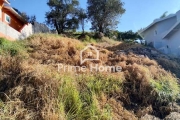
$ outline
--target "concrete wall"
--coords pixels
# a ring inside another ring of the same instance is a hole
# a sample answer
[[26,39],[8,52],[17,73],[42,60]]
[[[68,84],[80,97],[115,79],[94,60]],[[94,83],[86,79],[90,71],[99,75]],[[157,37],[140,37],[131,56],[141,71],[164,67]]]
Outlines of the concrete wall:
[[44,24],[36,22],[34,22],[33,27],[33,33],[50,33],[50,31],[48,27]]
[[13,40],[17,40],[26,38],[31,35],[32,35],[32,25],[31,24],[25,25],[23,29],[22,28],[21,33],[14,29],[8,25],[0,21],[0,37],[6,37],[8,39]]
[[27,24],[29,25],[25,25],[23,29],[21,31],[21,35],[20,33],[19,39],[24,39],[28,37],[33,34],[33,28],[32,24]]

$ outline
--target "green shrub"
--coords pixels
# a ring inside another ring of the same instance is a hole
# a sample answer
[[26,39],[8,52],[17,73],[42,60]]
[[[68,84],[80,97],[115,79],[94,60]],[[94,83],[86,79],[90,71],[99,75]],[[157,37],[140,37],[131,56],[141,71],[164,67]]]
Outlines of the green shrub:
[[26,56],[27,55],[25,47],[23,46],[23,42],[21,41],[10,41],[3,38],[0,38],[0,52],[1,56],[3,53],[4,55],[9,54],[12,56],[15,56],[19,54],[22,56]]
[[99,96],[104,93],[108,95],[112,94],[116,92],[120,92],[122,87],[122,80],[120,79],[115,78],[111,76],[109,76],[98,74],[100,75],[79,75],[77,79],[77,80],[81,86],[83,86],[84,87],[80,88],[82,92],[81,93],[81,98],[84,103],[86,103],[84,106],[86,113],[83,113],[87,116],[84,118],[88,119],[97,120],[107,120],[112,119],[111,110],[110,106],[107,103],[102,109],[98,108],[99,104],[98,96]]
[[166,76],[164,77],[162,76],[160,80],[151,80],[151,84],[153,88],[157,95],[157,102],[160,104],[168,104],[168,103],[176,101],[180,92],[178,91],[180,91],[179,86],[175,79],[174,78],[170,76]]
[[[89,76],[79,75],[78,77],[74,77],[74,78],[67,76],[62,76],[62,83],[59,90],[59,98],[60,104],[59,108],[61,113],[65,112],[67,120],[68,119],[76,119],[81,120],[85,119],[98,120],[107,120],[111,119],[112,115],[111,114],[110,107],[108,104],[103,108],[102,109],[97,106],[99,106],[99,102],[98,97],[101,92],[103,93],[104,92],[108,93],[116,90],[117,88],[115,88],[119,85],[118,82],[113,82],[113,80],[109,78],[106,79],[105,77],[101,76]],[[108,86],[110,85],[115,85],[117,86],[115,87],[112,86],[112,88],[111,90]],[[83,87],[82,88],[83,85],[82,84],[86,85]],[[97,80],[99,82],[94,82]]]
[[122,90],[122,78],[120,77],[118,78],[111,76],[99,74],[95,75],[85,75],[79,76],[78,81],[83,84],[84,82],[85,84],[85,86],[92,92],[96,94],[106,93],[107,94],[118,92],[121,92]]
[[96,40],[92,37],[88,36],[90,35],[85,35],[83,39],[81,40],[85,43],[96,43],[98,41]]
[[67,119],[73,119],[80,115],[79,114],[82,108],[82,103],[80,98],[80,94],[76,87],[76,86],[73,85],[73,79],[70,77],[66,76],[65,75],[62,79],[63,82],[61,86],[60,87],[59,92],[59,96],[61,104],[61,110],[64,110],[67,116]]
[[84,41],[90,41],[90,37],[87,35],[85,35],[85,37]]

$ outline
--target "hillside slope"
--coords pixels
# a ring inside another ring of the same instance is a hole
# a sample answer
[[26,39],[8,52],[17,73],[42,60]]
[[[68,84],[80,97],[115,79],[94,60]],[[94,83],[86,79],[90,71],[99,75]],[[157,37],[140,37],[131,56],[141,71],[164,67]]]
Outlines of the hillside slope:
[[[148,115],[164,118],[172,112],[178,112],[179,107],[176,103],[179,93],[179,86],[176,77],[169,72],[163,69],[156,61],[144,56],[138,55],[132,52],[127,53],[119,52],[117,50],[112,50],[115,46],[111,48],[104,48],[99,43],[91,45],[98,49],[100,53],[100,57],[99,61],[87,61],[82,65],[88,68],[90,65],[109,66],[122,66],[122,72],[110,72],[105,71],[103,72],[98,71],[92,72],[88,69],[86,72],[58,71],[58,64],[61,64],[65,66],[82,66],[80,63],[80,51],[85,48],[87,44],[74,39],[47,34],[38,34],[30,37],[25,40],[13,42],[0,38],[0,100],[1,98],[0,107],[0,117],[2,120],[9,119],[44,120],[95,120],[137,120]],[[87,57],[85,53],[82,57]]]

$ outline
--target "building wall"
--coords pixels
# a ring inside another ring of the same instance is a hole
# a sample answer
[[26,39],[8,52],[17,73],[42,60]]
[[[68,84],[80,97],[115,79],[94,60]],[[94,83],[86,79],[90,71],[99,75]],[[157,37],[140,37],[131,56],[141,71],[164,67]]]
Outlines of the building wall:
[[8,25],[0,21],[0,37],[4,37],[11,40],[17,40],[26,38],[31,35],[32,35],[32,26],[33,25],[29,24],[25,26],[24,27],[21,32],[19,32]]
[[[160,51],[164,53],[169,55],[178,56],[180,57],[180,30],[176,31],[173,35],[170,36],[170,38],[163,39],[163,37],[168,30],[173,26],[174,26],[177,20],[176,17],[174,17],[168,20],[166,20],[156,24],[150,28],[146,31],[145,31],[144,35],[144,39],[148,42],[147,43],[153,42],[153,46]],[[157,35],[156,36],[155,31],[157,31]]]
[[[3,18],[2,16],[3,20],[2,21],[16,30],[20,32],[24,25],[24,23],[17,18],[17,17],[7,10],[8,9],[3,8],[2,10]],[[5,19],[5,14],[9,15],[11,19],[10,23],[6,22]]]
[[147,44],[154,43],[155,37],[155,30],[158,28],[156,27],[158,26],[154,25],[152,26],[147,30],[143,33],[144,39],[146,40]]
[[[27,24],[27,25],[20,20],[13,14],[7,9],[4,7],[3,6],[3,2],[4,1],[0,0],[0,9],[2,14],[0,14],[1,15],[0,18],[0,37],[4,37],[10,40],[16,40],[23,39],[31,35],[32,35],[33,31],[32,29],[32,25],[31,24]],[[6,22],[5,18],[5,14],[7,14],[11,19],[10,23]]]
[[177,21],[177,17],[174,17],[165,21],[163,21],[160,23],[159,24],[159,30],[161,33],[162,34],[160,39],[161,43],[161,47],[154,47],[162,51],[163,53],[174,56],[180,56],[179,51],[180,51],[179,47],[180,49],[180,32],[178,31],[174,32],[173,36],[172,34],[170,38],[163,39],[164,36],[167,32],[168,31],[175,25]]
[[8,39],[9,38],[12,40],[14,40],[18,38],[20,34],[19,32],[12,28],[8,25],[0,21],[0,29],[1,37],[5,37],[4,36]]
[[165,31],[166,33],[169,29],[170,31],[170,29],[174,24],[175,26],[176,21],[177,23],[177,18],[175,17],[173,17],[162,21],[158,23],[157,24],[157,34],[165,34]]
[[163,40],[165,43],[166,48],[165,46],[166,55],[167,54],[174,55],[175,56],[179,56],[180,58],[180,30],[176,31],[169,39],[165,39]]
[[167,49],[167,41],[163,40],[163,37],[172,26],[177,22],[177,18],[175,17],[170,18],[168,19],[157,23],[144,32],[144,39],[146,40],[147,44],[154,43],[152,44],[156,49],[160,49],[163,48],[162,52],[166,53],[170,53],[170,51],[171,50]]
[[[178,11],[174,17],[170,18],[167,19],[159,22],[155,24],[142,33],[141,33],[144,38],[147,42],[147,44],[153,42],[153,46],[160,51],[166,54],[180,57],[180,29],[177,30],[179,31],[174,31],[173,34],[169,38],[163,39],[164,35],[178,22],[176,21],[180,21],[180,11]],[[155,32],[156,30],[157,34],[155,34]]]
[[30,24],[25,25],[23,29],[22,28],[21,33],[18,39],[24,39],[28,37],[33,34],[33,28],[32,24],[28,23]]
[[0,10],[1,12],[0,17],[0,21],[2,21],[2,9],[3,1],[0,1]]
[[2,0],[0,2],[0,6],[2,6],[3,2]]

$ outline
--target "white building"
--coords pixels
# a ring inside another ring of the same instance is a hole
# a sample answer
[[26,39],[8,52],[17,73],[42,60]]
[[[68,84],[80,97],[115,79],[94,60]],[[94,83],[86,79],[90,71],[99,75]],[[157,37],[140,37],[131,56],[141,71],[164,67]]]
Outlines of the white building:
[[146,40],[147,44],[151,44],[153,47],[166,54],[177,56],[180,56],[180,12],[179,10],[176,14],[172,14],[164,18],[162,18],[154,20],[152,24],[151,24],[140,32],[141,36]]

